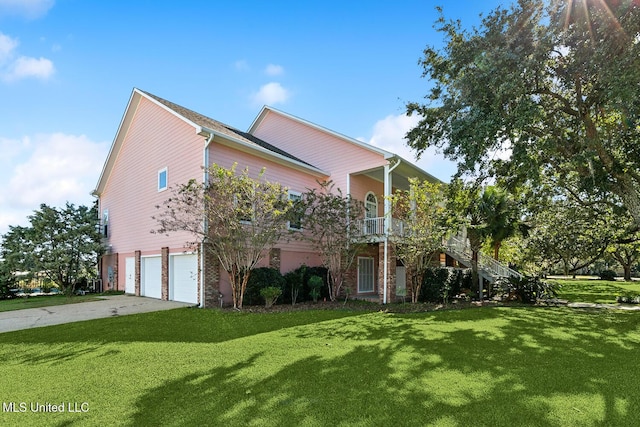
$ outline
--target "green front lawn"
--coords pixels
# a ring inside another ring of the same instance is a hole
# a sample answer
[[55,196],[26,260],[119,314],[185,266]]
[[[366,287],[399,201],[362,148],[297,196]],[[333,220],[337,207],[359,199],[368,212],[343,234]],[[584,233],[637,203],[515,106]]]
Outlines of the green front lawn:
[[606,303],[615,304],[617,296],[629,293],[636,295],[640,295],[640,282],[636,281],[632,282],[616,281],[592,280],[588,279],[577,280],[567,279],[555,279],[550,281],[560,284],[559,294],[559,298],[568,300],[572,302]]
[[60,305],[81,302],[96,301],[102,299],[95,295],[77,295],[70,298],[64,295],[46,295],[44,296],[24,297],[20,297],[8,300],[0,300],[0,312],[18,310],[32,308],[36,308]]
[[[640,415],[640,372],[637,368],[637,356],[640,349],[640,316],[634,312],[556,308],[482,308],[410,314],[318,310],[263,314],[187,309],[120,317],[0,334],[0,387],[3,403],[64,403],[65,413],[0,413],[0,425],[90,425],[361,426],[405,425],[470,426],[566,426],[637,425]],[[71,408],[88,411],[68,413],[69,403]]]

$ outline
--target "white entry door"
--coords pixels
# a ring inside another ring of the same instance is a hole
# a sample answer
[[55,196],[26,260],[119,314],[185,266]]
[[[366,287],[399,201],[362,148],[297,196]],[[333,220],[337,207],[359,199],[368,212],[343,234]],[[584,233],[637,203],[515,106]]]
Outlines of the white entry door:
[[130,294],[135,294],[135,258],[129,257],[125,259],[125,293]]
[[161,299],[162,295],[161,291],[162,273],[162,265],[160,256],[148,257],[142,258],[141,285],[141,295],[154,298]]
[[170,270],[169,299],[172,300],[190,303],[197,304],[198,300],[198,262],[197,255],[193,254],[185,255],[172,255],[170,262]]

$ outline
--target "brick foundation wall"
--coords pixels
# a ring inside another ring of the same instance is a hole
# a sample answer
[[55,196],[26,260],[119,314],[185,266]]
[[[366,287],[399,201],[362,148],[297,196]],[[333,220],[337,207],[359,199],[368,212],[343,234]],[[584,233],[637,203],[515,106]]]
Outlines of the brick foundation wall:
[[165,301],[169,299],[169,248],[164,246],[161,250],[161,299]]
[[135,251],[135,295],[140,297],[141,293],[141,251]]
[[212,254],[210,250],[204,250],[204,264],[203,268],[204,274],[204,308],[220,307],[220,268],[219,261],[216,256]]

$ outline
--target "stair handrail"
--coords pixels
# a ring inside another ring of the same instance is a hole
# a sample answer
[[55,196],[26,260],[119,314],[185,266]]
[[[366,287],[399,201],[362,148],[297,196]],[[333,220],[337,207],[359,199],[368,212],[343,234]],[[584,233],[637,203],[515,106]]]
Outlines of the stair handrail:
[[[522,278],[522,274],[512,269],[506,265],[498,261],[491,257],[478,253],[478,268],[484,270],[494,277],[515,277]],[[445,243],[445,247],[450,251],[464,258],[465,261],[472,261],[472,253],[469,243],[458,236],[451,236]]]

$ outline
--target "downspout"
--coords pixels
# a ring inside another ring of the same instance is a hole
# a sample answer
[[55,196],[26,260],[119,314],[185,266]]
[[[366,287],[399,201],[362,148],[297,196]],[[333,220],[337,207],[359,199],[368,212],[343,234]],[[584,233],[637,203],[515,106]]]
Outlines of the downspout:
[[[200,294],[200,308],[205,308],[205,260],[206,258],[204,253],[205,249],[203,240],[200,245]],[[209,181],[209,175],[208,171],[209,163],[209,146],[214,136],[212,132],[205,140],[203,151],[203,182],[206,186]],[[203,229],[206,234],[208,228],[208,224],[206,214],[203,219]]]
[[400,164],[401,160],[398,158],[397,163],[390,168],[388,163],[384,167],[384,215],[389,225],[385,231],[384,238],[384,254],[383,277],[383,304],[387,304],[388,282],[388,249],[389,233],[391,226],[391,209],[389,197],[391,193],[392,185],[392,178],[391,174],[396,167]]
[[[346,193],[348,198],[350,199],[351,195],[350,184],[350,175],[351,174],[347,173],[346,182]],[[347,218],[348,230],[349,234],[351,232],[350,215],[350,204],[348,204],[347,207]]]

